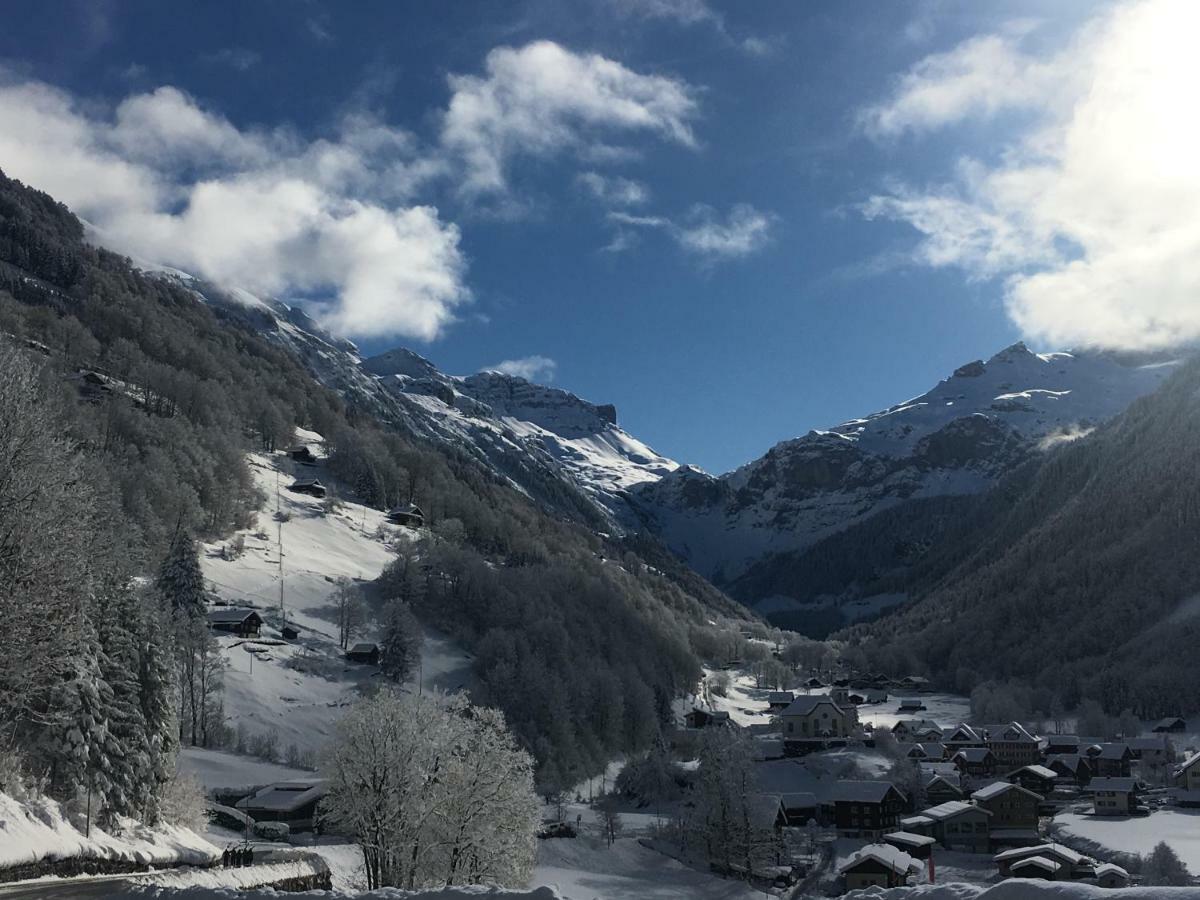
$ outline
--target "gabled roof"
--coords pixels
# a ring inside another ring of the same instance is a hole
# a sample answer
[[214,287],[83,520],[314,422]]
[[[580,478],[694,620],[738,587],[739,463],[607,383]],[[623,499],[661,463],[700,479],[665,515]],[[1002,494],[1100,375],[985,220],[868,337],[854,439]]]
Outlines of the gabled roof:
[[1127,744],[1123,743],[1106,743],[1101,745],[1100,752],[1097,758],[1108,760],[1121,760],[1132,752]]
[[921,811],[920,815],[924,816],[936,821],[943,821],[968,812],[978,812],[988,816],[992,815],[989,811],[961,800],[952,800]]
[[882,803],[889,793],[894,791],[903,798],[903,794],[891,783],[886,781],[839,780],[833,790],[832,795],[835,802]]
[[1188,770],[1199,761],[1200,763],[1200,752],[1194,754],[1182,763],[1176,770],[1176,774],[1182,774]]
[[998,781],[977,790],[971,795],[974,800],[986,802],[1002,795],[1015,791],[1040,801],[1044,799],[1038,794],[1013,783]]
[[1112,863],[1103,863],[1096,867],[1094,871],[1095,877],[1101,877],[1108,874],[1113,874],[1126,879],[1129,879],[1129,873],[1121,867]]
[[962,723],[952,729],[944,729],[944,740],[954,742],[962,742],[966,741],[977,742],[982,740],[978,732],[968,724]]
[[920,871],[922,867],[913,857],[901,850],[888,844],[870,844],[858,850],[847,859],[839,868],[839,872],[844,874],[865,862],[872,861],[880,864],[898,873],[907,874]]
[[1048,744],[1055,746],[1068,746],[1077,747],[1080,743],[1080,738],[1076,735],[1047,735],[1045,738]]
[[1041,856],[1051,857],[1072,865],[1078,865],[1089,858],[1063,845],[1054,843],[1046,843],[1033,846],[1015,848],[997,854],[993,858],[996,863],[1028,857]]
[[946,775],[935,775],[924,785],[927,792],[939,783],[944,786],[949,788],[958,794],[958,796],[962,796],[962,790],[959,784],[954,783]]
[[1046,761],[1046,767],[1051,766],[1057,762],[1074,771],[1078,769],[1080,765],[1086,766],[1087,762],[1081,754],[1059,754],[1048,757]]
[[913,732],[936,732],[940,735],[942,730],[937,724],[929,720],[923,719],[900,719],[892,727],[893,732],[903,728]]
[[924,815],[915,815],[900,819],[900,825],[906,828],[914,828],[928,826],[934,823],[933,819]]
[[789,810],[814,808],[818,806],[815,794],[808,792],[785,792],[780,795],[785,809]]
[[414,504],[408,504],[404,505],[399,505],[389,509],[386,515],[390,517],[401,515],[416,515],[424,517],[422,510]]
[[360,642],[352,646],[348,652],[353,653],[370,653],[378,650],[378,645],[373,642]]
[[297,478],[289,487],[293,489],[304,487],[324,487],[320,480],[314,477],[312,478]]
[[689,714],[694,714],[698,713],[717,720],[725,720],[730,718],[730,713],[727,711],[720,711],[698,708],[693,708]]
[[1041,778],[1049,780],[1058,778],[1058,773],[1044,765],[1035,764],[1025,766],[1012,773],[1009,777],[1019,776],[1023,772],[1027,772]]
[[1167,717],[1156,723],[1155,728],[1168,728],[1173,726],[1178,723],[1183,723],[1186,727],[1186,721],[1180,717]]
[[1136,779],[1129,777],[1102,777],[1092,779],[1089,784],[1089,789],[1096,791],[1111,791],[1123,793],[1128,793],[1137,790],[1138,786]]
[[1051,873],[1055,873],[1061,868],[1061,864],[1053,860],[1039,855],[1040,856],[1032,856],[1021,860],[1013,864],[1010,869],[1014,871],[1025,868],[1036,868]]
[[246,608],[225,608],[208,611],[207,616],[208,622],[212,624],[241,624],[251,618],[258,618],[261,623],[261,618],[255,610]]
[[830,696],[822,694],[815,695],[802,695],[794,699],[779,715],[784,716],[807,716],[822,705],[827,704],[831,706],[840,714],[845,714],[840,706],[833,701]]
[[989,756],[993,755],[991,750],[985,747],[966,747],[958,750],[954,755],[955,759],[962,757],[967,763],[982,762]]
[[989,740],[994,741],[1036,743],[1039,739],[1018,722],[1011,722],[998,725],[987,726],[986,731]]
[[754,827],[765,829],[773,827],[784,812],[784,807],[780,795],[774,794],[752,794],[747,799],[747,815],[750,822]]

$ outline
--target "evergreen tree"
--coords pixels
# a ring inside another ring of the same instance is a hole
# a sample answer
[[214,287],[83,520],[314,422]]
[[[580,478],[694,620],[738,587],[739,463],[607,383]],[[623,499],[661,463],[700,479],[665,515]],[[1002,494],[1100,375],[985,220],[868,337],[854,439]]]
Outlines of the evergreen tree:
[[135,631],[139,618],[134,596],[127,590],[120,590],[113,596],[103,598],[98,606],[99,672],[110,690],[104,695],[110,701],[106,714],[107,727],[103,747],[111,783],[106,813],[109,818],[115,814],[135,817],[147,806],[147,791],[152,788],[150,750],[145,717],[140,701],[141,660]]
[[196,544],[186,532],[177,536],[161,566],[157,582],[157,589],[163,601],[172,611],[175,618],[185,617],[191,619],[203,618],[207,613],[206,593]]
[[1148,857],[1144,857],[1142,869],[1143,883],[1149,886],[1185,886],[1191,883],[1190,874],[1186,866],[1171,846],[1164,842],[1159,842]]
[[175,702],[177,690],[170,630],[155,607],[144,608],[139,621],[140,660],[139,697],[147,738],[147,779],[143,786],[144,818],[151,823],[158,821],[160,810],[160,798],[173,776],[179,740],[179,725]]
[[419,664],[421,649],[421,626],[406,602],[394,601],[389,606],[380,649],[380,667],[385,676],[396,682],[401,682],[407,679]]

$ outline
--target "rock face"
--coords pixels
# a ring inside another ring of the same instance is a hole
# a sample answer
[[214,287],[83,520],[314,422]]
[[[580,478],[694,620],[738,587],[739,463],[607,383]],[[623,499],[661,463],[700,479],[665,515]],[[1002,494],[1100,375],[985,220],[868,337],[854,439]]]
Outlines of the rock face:
[[1123,410],[1132,400],[1155,389],[1173,369],[1172,362],[1131,362],[1103,354],[1033,353],[1023,344],[1015,344],[985,362],[969,362],[924,395],[869,416],[780,443],[757,460],[729,474],[714,477],[686,467],[630,491],[645,523],[700,572],[721,585],[732,582],[765,557],[798,551],[884,510],[912,499],[979,492],[1041,448],[1080,435]]

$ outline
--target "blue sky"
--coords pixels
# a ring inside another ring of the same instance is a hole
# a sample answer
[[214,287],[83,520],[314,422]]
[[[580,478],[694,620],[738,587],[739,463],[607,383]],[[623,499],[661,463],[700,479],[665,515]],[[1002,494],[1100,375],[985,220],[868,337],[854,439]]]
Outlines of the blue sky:
[[373,2],[77,3],[9,1],[0,54],[0,168],[64,198],[125,252],[305,304],[372,353],[404,344],[458,375],[501,363],[617,409],[622,425],[666,455],[720,472],[744,463],[783,439],[889,405],[925,390],[957,366],[1025,337],[1046,348],[1065,343],[1149,347],[1192,334],[1195,319],[1184,299],[1148,312],[1113,299],[1091,316],[1080,304],[1121,274],[1094,230],[1073,232],[1088,185],[1069,153],[1046,149],[1045,134],[1066,134],[1100,75],[1076,85],[1075,74],[1116,54],[1106,17],[1142,15],[1154,55],[1179,8],[1168,1],[1114,4],[808,2],[708,3],[703,0],[613,0],[609,2]]

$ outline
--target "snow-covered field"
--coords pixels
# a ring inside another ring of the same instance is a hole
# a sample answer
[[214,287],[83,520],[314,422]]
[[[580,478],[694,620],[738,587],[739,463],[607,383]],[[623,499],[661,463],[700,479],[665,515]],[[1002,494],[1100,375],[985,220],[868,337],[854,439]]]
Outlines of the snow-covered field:
[[963,883],[943,883],[885,890],[877,888],[854,891],[843,895],[843,900],[1197,900],[1200,896],[1200,888],[1192,887],[1168,888],[1158,887],[1107,889],[1088,884],[1020,879],[1010,879],[987,888]]
[[293,768],[230,752],[194,747],[185,747],[179,752],[178,765],[180,770],[196,777],[205,788],[234,788],[262,786],[273,782],[312,778],[313,772],[306,770]]
[[611,847],[599,837],[582,836],[576,839],[555,839],[540,841],[538,862],[533,881],[533,885],[552,887],[566,900],[738,900],[763,899],[763,894],[741,883],[724,879],[686,866],[640,844],[633,838],[620,838]]
[[1053,821],[1054,831],[1066,839],[1074,837],[1114,852],[1133,854],[1149,854],[1157,843],[1164,841],[1173,848],[1194,875],[1200,874],[1200,810],[1166,809],[1155,810],[1146,818],[1107,817],[1073,813],[1059,814]]
[[[260,641],[247,642],[228,634],[219,638],[229,666],[225,674],[225,713],[232,728],[242,725],[248,734],[276,733],[281,752],[293,744],[301,753],[316,753],[330,740],[336,719],[355,698],[357,685],[375,676],[374,668],[344,663],[337,642],[337,629],[331,597],[341,577],[359,582],[376,578],[393,557],[395,543],[412,539],[412,531],[386,524],[383,513],[346,500],[335,511],[327,512],[321,500],[287,490],[294,476],[328,478],[322,467],[297,465],[283,454],[252,454],[249,460],[256,484],[268,499],[252,527],[239,533],[245,543],[244,554],[229,560],[222,555],[225,541],[204,546],[201,565],[207,582],[231,606],[254,606],[265,621]],[[446,637],[427,631],[423,647],[422,676],[425,685],[454,689],[468,684],[470,659]],[[283,642],[279,630],[285,621],[301,629],[298,640]],[[319,436],[304,432],[300,438],[319,446]],[[280,610],[280,574],[283,579],[283,614]],[[368,632],[357,637],[368,641],[375,636]]]
[[[970,702],[968,698],[952,694],[932,693],[930,694],[912,694],[890,695],[884,703],[860,706],[858,710],[860,722],[889,730],[901,719],[923,719],[932,721],[941,727],[951,727],[970,720]],[[926,707],[924,711],[901,714],[898,709],[901,697],[918,697]]]

